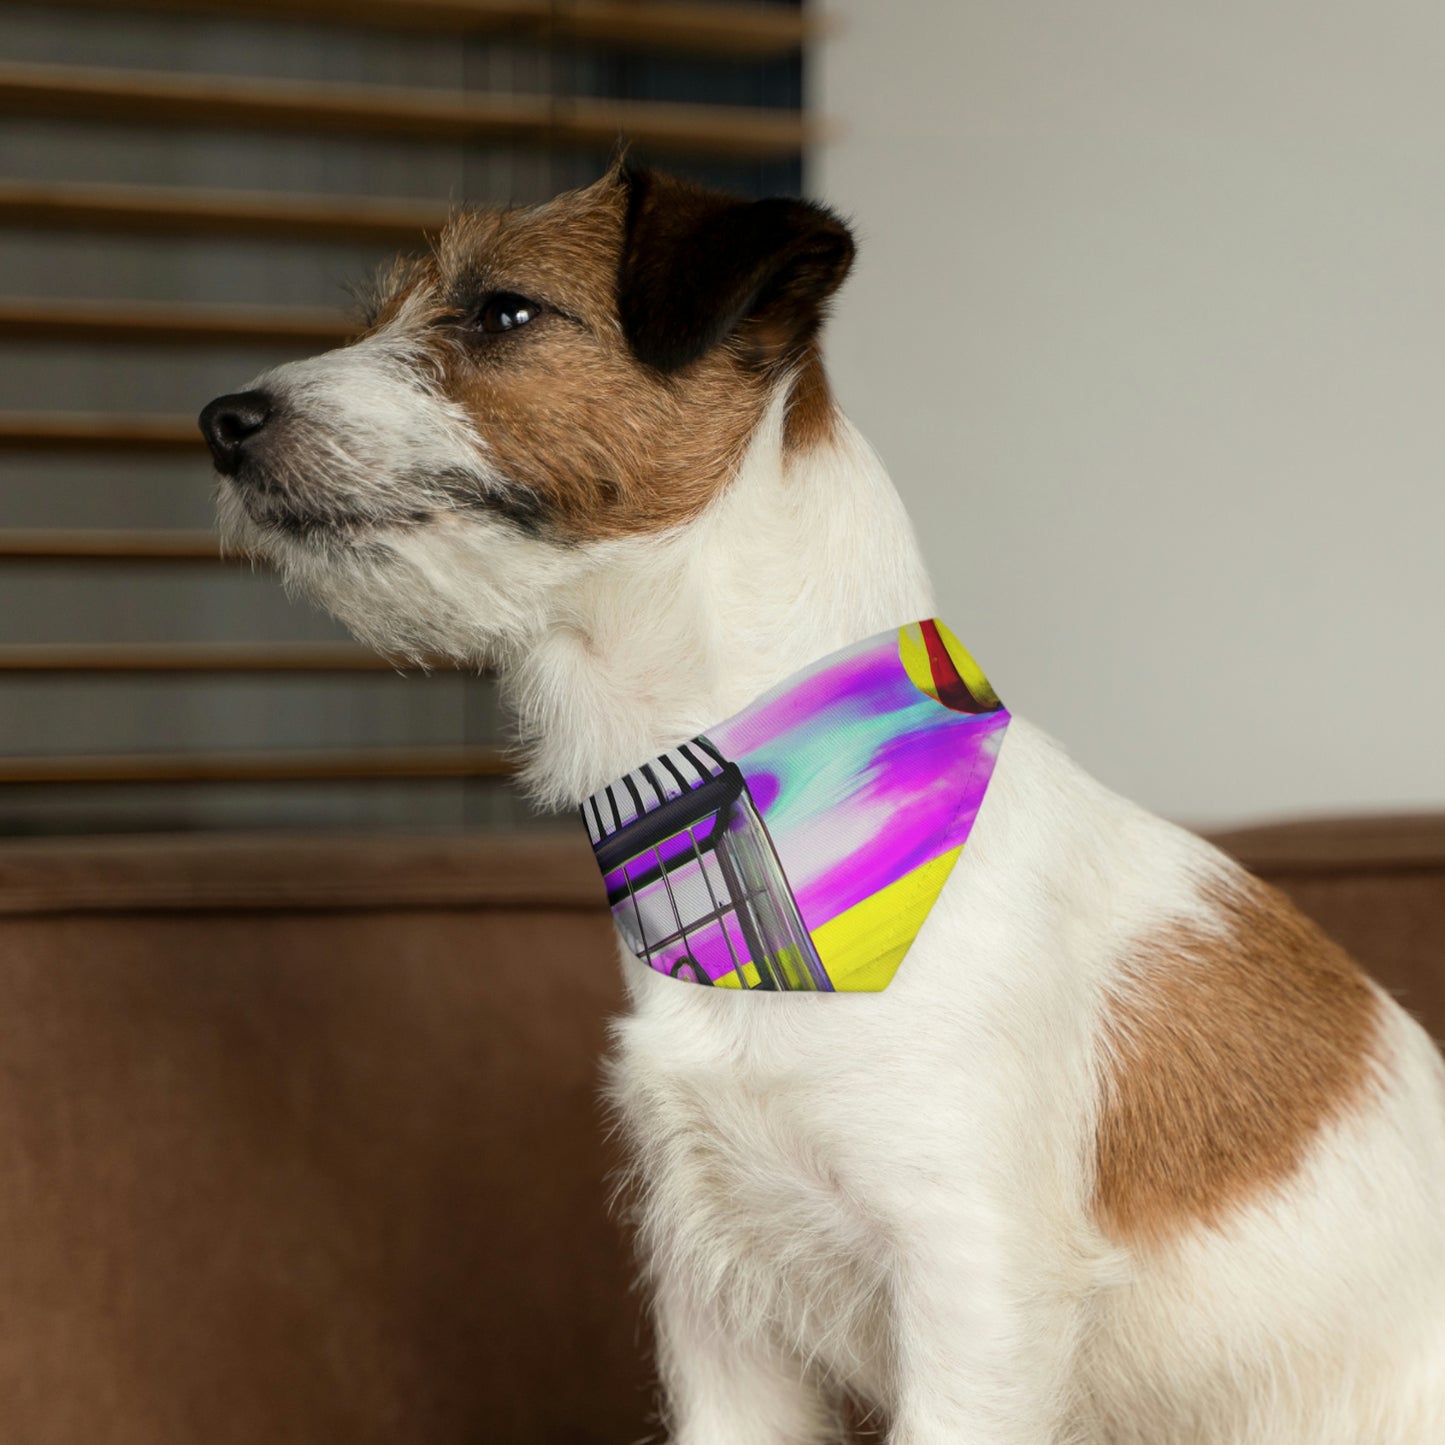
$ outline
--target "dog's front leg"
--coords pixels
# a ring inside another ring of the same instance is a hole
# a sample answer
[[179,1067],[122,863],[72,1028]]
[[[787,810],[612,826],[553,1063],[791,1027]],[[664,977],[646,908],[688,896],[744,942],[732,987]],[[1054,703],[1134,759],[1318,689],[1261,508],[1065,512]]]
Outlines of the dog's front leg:
[[764,1338],[723,1325],[716,1310],[695,1299],[681,1282],[661,1281],[654,1302],[660,1372],[671,1445],[833,1445],[840,1437],[839,1419],[818,1388],[806,1378],[802,1364]]
[[996,1237],[982,1250],[976,1221],[954,1220],[946,1230],[920,1230],[907,1257],[895,1266],[895,1384],[889,1445],[1085,1445],[1090,1437],[1070,1411],[1070,1383],[1076,1366],[1079,1308],[1056,1278],[1046,1278],[1049,1247],[1041,1240],[1016,1239],[1011,1251]]

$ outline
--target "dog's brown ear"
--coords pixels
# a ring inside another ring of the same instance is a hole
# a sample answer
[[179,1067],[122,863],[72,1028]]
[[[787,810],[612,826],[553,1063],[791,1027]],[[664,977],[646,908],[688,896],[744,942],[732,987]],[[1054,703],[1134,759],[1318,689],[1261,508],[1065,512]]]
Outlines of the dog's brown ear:
[[663,174],[624,168],[620,177],[629,192],[618,291],[620,324],[636,357],[664,374],[679,370],[734,335],[745,359],[756,366],[774,366],[797,357],[823,321],[828,299],[846,277],[855,252],[848,226],[822,206],[785,198],[746,202]]

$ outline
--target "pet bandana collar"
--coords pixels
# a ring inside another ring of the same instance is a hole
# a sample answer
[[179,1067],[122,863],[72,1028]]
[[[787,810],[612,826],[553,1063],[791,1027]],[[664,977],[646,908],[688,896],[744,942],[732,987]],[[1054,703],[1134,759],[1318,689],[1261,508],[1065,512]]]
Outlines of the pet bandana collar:
[[582,808],[615,922],[639,959],[662,974],[704,985],[758,990],[879,991],[888,986],[959,856],[987,789],[1009,716],[976,663],[941,622],[929,619],[859,642],[798,672],[733,717],[596,792]]

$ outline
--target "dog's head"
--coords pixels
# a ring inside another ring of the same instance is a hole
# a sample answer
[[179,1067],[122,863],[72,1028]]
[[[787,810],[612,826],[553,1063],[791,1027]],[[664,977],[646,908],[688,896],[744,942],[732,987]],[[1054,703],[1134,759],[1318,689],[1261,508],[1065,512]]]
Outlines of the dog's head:
[[397,265],[380,286],[366,332],[340,350],[278,368],[205,407],[200,423],[217,465],[222,529],[232,547],[267,558],[371,641],[398,652],[479,655],[505,648],[535,609],[535,591],[580,568],[602,547],[683,527],[725,488],[780,385],[791,387],[789,434],[801,446],[825,429],[831,409],[814,342],[828,299],[848,271],[854,249],[847,228],[827,210],[795,200],[742,201],[659,174],[617,167],[595,185],[534,208],[459,212],[428,256]]

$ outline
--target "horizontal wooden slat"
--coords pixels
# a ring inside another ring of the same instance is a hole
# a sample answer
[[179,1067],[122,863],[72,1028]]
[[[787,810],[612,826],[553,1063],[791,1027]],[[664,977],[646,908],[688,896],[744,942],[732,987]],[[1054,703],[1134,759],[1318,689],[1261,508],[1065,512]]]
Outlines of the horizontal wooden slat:
[[213,910],[266,912],[409,908],[586,909],[611,933],[604,893],[585,831],[569,818],[546,830],[453,834],[384,833],[373,831],[274,833],[139,834],[0,839],[0,917],[98,911],[121,913]]
[[[222,560],[215,534],[206,531],[18,530],[0,530],[0,561],[93,561],[216,562]],[[249,561],[240,557],[230,560]]]
[[820,28],[797,8],[772,5],[636,0],[59,0],[77,8],[146,9],[323,22],[352,26],[579,42],[716,55],[763,57],[793,53]]
[[205,448],[195,416],[182,416],[75,413],[0,413],[0,450],[29,450],[47,452],[122,452],[203,454]]
[[157,644],[24,644],[0,645],[0,674],[179,673],[183,674],[244,673],[373,673],[402,671],[406,667],[360,647],[321,643]]
[[799,112],[762,109],[535,95],[501,96],[427,89],[252,79],[133,70],[9,63],[0,65],[0,113],[185,127],[382,135],[460,144],[490,142],[610,150],[624,137],[652,151],[751,160],[793,157],[820,134]]
[[420,748],[167,754],[96,754],[0,757],[0,784],[84,784],[353,781],[392,779],[454,779],[508,776],[516,770],[510,761],[496,749],[473,747]]
[[321,199],[264,192],[196,190],[176,188],[0,181],[0,225],[118,233],[244,236],[286,241],[329,240],[409,247],[444,226],[450,211],[445,205],[359,198]]
[[357,331],[356,325],[345,313],[317,308],[270,309],[246,306],[196,306],[187,304],[0,298],[0,338],[44,341],[325,348],[338,344]]

